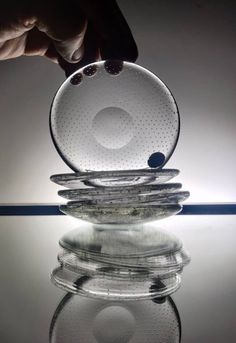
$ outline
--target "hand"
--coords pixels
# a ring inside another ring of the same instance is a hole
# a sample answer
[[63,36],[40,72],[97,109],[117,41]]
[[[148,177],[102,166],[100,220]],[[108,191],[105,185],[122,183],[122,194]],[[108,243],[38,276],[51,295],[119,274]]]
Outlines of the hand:
[[0,60],[8,59],[18,57],[23,55],[32,56],[34,55],[45,56],[58,63],[65,70],[67,75],[71,74],[75,70],[84,65],[100,59],[119,59],[129,61],[135,61],[137,57],[137,48],[131,32],[115,0],[41,0],[20,0],[18,1],[8,0],[6,4],[0,6]]

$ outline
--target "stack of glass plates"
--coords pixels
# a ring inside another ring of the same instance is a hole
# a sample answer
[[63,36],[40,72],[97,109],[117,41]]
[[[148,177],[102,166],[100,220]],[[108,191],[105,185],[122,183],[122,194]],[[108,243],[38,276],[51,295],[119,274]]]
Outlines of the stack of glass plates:
[[[181,202],[188,198],[189,192],[185,191],[181,191],[181,183],[164,183],[168,180],[178,174],[178,170],[171,169],[153,170],[149,170],[104,172],[102,173],[98,172],[67,174],[52,175],[51,180],[70,189],[60,190],[58,194],[66,199],[71,200],[65,205],[61,205],[60,210],[65,213],[77,218],[97,224],[131,224],[147,222],[167,217],[175,214],[182,210]],[[82,183],[93,185],[95,181],[100,186],[86,187]]]
[[189,196],[188,192],[180,190],[181,184],[165,184],[180,172],[175,169],[162,169],[174,151],[178,139],[180,123],[177,105],[171,93],[164,83],[155,75],[149,71],[135,64],[121,61],[108,60],[91,64],[77,71],[65,81],[59,89],[52,104],[50,116],[50,127],[52,138],[57,150],[63,159],[75,172],[74,174],[61,174],[52,176],[50,180],[70,189],[59,191],[59,195],[69,200],[67,204],[60,206],[61,211],[77,218],[97,224],[130,224],[147,222],[167,217],[181,211],[181,202]]
[[125,230],[121,228],[114,230],[112,226],[103,230],[100,225],[98,228],[91,225],[86,225],[67,234],[59,241],[63,251],[59,254],[58,259],[60,266],[55,269],[52,274],[52,281],[58,286],[70,292],[90,297],[117,300],[132,300],[164,297],[176,291],[180,285],[181,279],[181,273],[185,265],[189,263],[189,255],[183,250],[181,242],[175,237],[153,226],[148,225],[144,226],[138,226]]

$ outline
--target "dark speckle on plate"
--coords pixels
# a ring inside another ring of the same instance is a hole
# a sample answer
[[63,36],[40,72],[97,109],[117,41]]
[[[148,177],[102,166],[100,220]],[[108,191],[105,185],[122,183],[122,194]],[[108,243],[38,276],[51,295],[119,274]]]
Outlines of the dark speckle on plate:
[[123,61],[117,60],[108,60],[104,62],[104,65],[105,69],[108,73],[112,75],[116,75],[120,74],[121,70],[122,72],[123,66]]

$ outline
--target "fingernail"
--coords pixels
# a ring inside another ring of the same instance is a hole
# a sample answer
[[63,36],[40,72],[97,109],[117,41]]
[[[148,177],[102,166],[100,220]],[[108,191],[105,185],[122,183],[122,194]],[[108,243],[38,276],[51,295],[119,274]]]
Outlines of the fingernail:
[[79,49],[78,49],[73,53],[72,58],[73,61],[79,61],[82,57],[82,51],[80,47]]

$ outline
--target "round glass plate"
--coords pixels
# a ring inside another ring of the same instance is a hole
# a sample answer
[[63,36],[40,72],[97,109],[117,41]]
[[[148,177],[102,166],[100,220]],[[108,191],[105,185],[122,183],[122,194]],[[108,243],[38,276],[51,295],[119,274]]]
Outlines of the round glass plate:
[[154,74],[140,66],[127,62],[107,60],[91,64],[75,72],[61,86],[55,96],[51,107],[50,120],[50,128],[53,140],[58,151],[65,162],[75,171],[129,170],[131,169],[158,168],[166,164],[174,150],[178,140],[180,123],[179,115],[176,103],[171,93],[164,83]]
[[50,343],[148,343],[179,343],[181,340],[181,322],[177,307],[169,296],[162,301],[155,299],[148,301],[111,302],[106,300],[92,299],[71,294],[66,294],[58,305],[51,322],[50,329]]
[[180,204],[159,205],[131,204],[122,206],[117,204],[104,206],[92,205],[82,205],[76,202],[73,202],[66,205],[60,205],[60,210],[64,213],[73,216],[73,217],[97,224],[128,224],[141,223],[148,222],[164,218],[175,214],[181,211],[182,207]]
[[142,203],[149,204],[172,204],[181,202],[185,200],[189,197],[189,191],[182,191],[180,192],[173,192],[154,194],[148,194],[130,195],[122,196],[122,194],[118,197],[114,197],[110,195],[98,198],[93,196],[88,199],[82,199],[76,200],[76,204],[87,205],[99,205],[97,206],[112,204],[122,204],[126,205],[133,204],[144,204]]
[[71,189],[67,189],[58,191],[58,195],[70,200],[88,200],[92,198],[100,199],[104,199],[113,197],[114,198],[122,196],[124,197],[129,196],[136,196],[140,194],[144,195],[159,194],[164,194],[168,192],[173,192],[177,190],[181,189],[182,185],[181,183],[165,183],[163,184],[156,184],[142,185],[134,187],[132,186],[122,187],[108,188],[110,187],[102,188],[103,187],[95,188],[89,188]]
[[57,174],[50,177],[51,181],[68,188],[77,188],[82,183],[89,186],[114,187],[119,187],[140,185],[144,184],[153,183],[163,183],[168,181],[179,174],[179,170],[175,169],[164,169],[160,170],[148,169],[142,170],[133,170],[94,172],[83,173],[61,174]]

